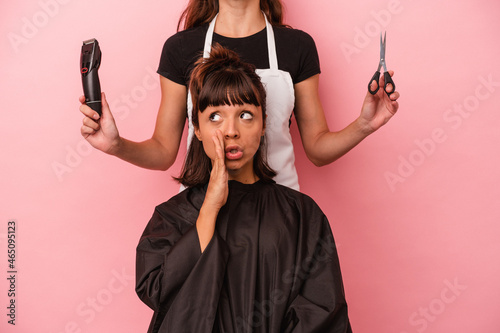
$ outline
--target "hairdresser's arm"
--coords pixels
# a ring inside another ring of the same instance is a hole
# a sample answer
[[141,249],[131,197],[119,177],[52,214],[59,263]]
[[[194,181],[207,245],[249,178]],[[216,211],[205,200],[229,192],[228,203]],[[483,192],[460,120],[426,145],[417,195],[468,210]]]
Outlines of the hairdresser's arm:
[[[143,168],[159,170],[167,170],[175,161],[178,151],[186,119],[187,95],[186,87],[160,76],[161,90],[161,101],[157,117],[155,129],[153,135],[150,139],[140,142],[134,142],[120,137],[114,120],[104,95],[103,98],[103,111],[99,123],[92,119],[98,119],[97,113],[84,104],[79,109],[85,116],[81,130],[82,136],[95,148]],[[80,102],[84,102],[81,97]]]
[[[395,91],[390,100],[381,88],[377,94],[373,96],[367,92],[362,108],[360,116],[345,128],[336,132],[331,132],[328,127],[325,116],[319,97],[318,90],[319,74],[295,84],[295,115],[306,155],[317,166],[322,166],[333,162],[348,152],[369,135],[386,123],[397,112],[399,93]],[[383,75],[379,84],[383,88]],[[390,71],[392,77],[394,72]]]

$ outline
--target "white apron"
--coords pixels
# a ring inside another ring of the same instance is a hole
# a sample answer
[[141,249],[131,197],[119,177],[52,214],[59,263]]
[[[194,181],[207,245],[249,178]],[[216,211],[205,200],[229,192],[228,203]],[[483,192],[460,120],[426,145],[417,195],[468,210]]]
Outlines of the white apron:
[[[278,69],[278,64],[273,29],[265,15],[270,69],[256,69],[256,72],[260,77],[267,94],[266,99],[267,116],[265,133],[266,137],[267,161],[270,167],[278,173],[274,179],[278,184],[284,185],[293,189],[299,190],[298,178],[294,163],[295,159],[292,141],[289,129],[289,122],[294,106],[294,89],[292,79],[289,73]],[[212,43],[214,28],[217,16],[210,23],[206,36],[204,48],[204,58],[208,58]],[[187,107],[189,120],[188,125],[189,129],[187,143],[188,141],[188,149],[194,134],[194,128],[192,122],[192,111],[193,109],[191,95],[192,94],[188,93]]]

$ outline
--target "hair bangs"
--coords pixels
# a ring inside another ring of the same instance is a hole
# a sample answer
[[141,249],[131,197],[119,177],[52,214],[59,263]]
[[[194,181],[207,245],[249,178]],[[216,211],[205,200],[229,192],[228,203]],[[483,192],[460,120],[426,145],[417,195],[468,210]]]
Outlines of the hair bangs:
[[207,78],[202,89],[201,89],[198,100],[198,109],[201,113],[209,106],[232,105],[238,105],[249,104],[257,106],[262,106],[263,102],[260,97],[259,93],[256,89],[253,82],[246,76],[239,72],[226,70],[214,73]]

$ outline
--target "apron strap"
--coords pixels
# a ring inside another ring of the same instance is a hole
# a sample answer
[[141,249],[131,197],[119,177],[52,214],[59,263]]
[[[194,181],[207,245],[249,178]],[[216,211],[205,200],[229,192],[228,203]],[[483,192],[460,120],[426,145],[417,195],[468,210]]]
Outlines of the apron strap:
[[203,58],[209,58],[209,54],[211,50],[211,48],[213,36],[215,24],[218,14],[218,12],[216,15],[210,23],[206,34],[204,47]]
[[269,22],[265,14],[263,13],[266,23],[267,40],[268,48],[268,53],[270,69],[273,75],[277,75],[278,71],[278,63],[276,50],[274,34],[272,25]]

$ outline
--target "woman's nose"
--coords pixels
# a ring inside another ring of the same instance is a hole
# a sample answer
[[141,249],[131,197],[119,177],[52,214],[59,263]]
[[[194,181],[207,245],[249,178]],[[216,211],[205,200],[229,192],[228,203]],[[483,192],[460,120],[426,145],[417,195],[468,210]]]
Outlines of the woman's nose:
[[237,121],[230,119],[232,120],[227,120],[225,123],[224,134],[226,138],[235,138],[239,137],[239,133]]

